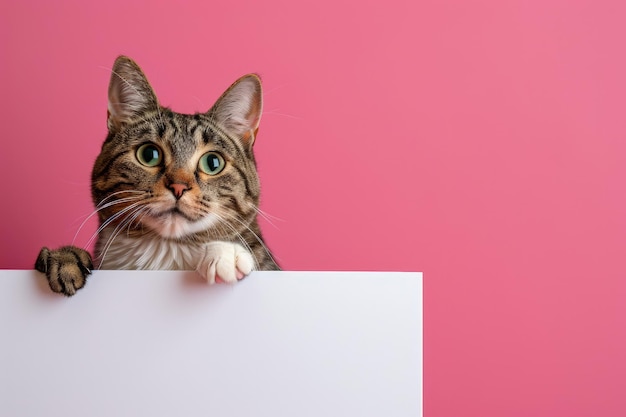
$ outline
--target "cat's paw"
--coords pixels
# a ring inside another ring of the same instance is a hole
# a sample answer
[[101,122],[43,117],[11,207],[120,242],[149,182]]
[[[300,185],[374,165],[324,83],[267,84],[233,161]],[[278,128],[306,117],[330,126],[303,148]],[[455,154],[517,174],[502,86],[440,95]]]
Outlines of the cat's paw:
[[35,269],[45,274],[48,280],[49,285],[52,291],[63,294],[67,296],[72,296],[85,285],[87,277],[93,268],[92,260],[90,254],[85,250],[72,246],[66,246],[55,250],[50,250],[46,247],[42,248],[37,258],[35,265]]
[[235,243],[218,241],[209,243],[205,246],[205,255],[197,267],[197,271],[206,279],[209,284],[213,284],[220,281],[227,283],[234,283],[242,279],[252,271],[254,267],[254,261],[252,255],[242,246]]

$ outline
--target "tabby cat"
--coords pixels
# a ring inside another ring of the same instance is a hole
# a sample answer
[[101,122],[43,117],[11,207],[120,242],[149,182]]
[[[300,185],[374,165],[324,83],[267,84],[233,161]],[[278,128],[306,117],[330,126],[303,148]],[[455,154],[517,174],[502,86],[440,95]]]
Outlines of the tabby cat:
[[89,253],[72,245],[53,250],[42,248],[35,265],[36,269],[45,273],[52,291],[70,296],[84,286],[94,264],[100,269],[150,269],[197,270],[209,283],[220,282],[234,283],[255,270],[279,270],[278,266],[263,240],[257,220],[260,188],[253,148],[262,112],[262,91],[260,79],[254,74],[245,75],[228,88],[208,112],[189,115],[177,113],[160,105],[153,90],[139,66],[128,57],[120,56],[115,60],[108,92],[108,134],[92,170],[91,192],[99,221],[93,263]]

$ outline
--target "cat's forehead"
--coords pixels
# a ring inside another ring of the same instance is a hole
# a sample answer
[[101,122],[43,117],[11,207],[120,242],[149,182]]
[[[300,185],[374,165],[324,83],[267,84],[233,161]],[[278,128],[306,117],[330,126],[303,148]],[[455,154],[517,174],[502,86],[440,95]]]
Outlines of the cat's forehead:
[[161,112],[145,118],[132,130],[131,136],[135,136],[135,141],[142,142],[147,140],[156,142],[182,156],[190,156],[196,152],[206,149],[217,150],[230,154],[239,154],[241,150],[238,142],[230,137],[205,114],[183,114],[174,112],[164,108]]

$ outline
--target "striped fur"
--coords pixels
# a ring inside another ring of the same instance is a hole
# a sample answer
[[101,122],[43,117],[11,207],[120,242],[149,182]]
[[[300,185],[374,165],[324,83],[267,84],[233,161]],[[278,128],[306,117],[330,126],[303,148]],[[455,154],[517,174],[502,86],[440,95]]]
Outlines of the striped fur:
[[[128,57],[120,57],[115,61],[109,88],[108,124],[109,132],[92,170],[92,196],[99,218],[94,263],[96,267],[104,269],[195,269],[210,282],[217,280],[233,282],[248,274],[252,269],[275,270],[279,268],[264,242],[257,222],[260,188],[253,148],[262,110],[262,92],[259,78],[252,73],[237,80],[207,113],[181,114],[161,106],[141,69]],[[56,282],[64,278],[47,276],[53,288],[66,288]],[[203,163],[206,159],[209,168],[224,165],[220,172],[209,172]],[[45,259],[53,259],[48,251]],[[39,268],[44,273],[51,268]]]

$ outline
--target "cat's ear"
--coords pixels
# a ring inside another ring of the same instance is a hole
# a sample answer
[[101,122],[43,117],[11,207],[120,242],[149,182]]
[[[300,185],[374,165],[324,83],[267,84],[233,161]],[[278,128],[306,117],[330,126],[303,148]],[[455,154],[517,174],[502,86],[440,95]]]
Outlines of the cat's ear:
[[262,90],[260,78],[254,74],[249,74],[242,77],[232,84],[218,100],[208,113],[216,124],[229,133],[242,140],[248,146],[252,146],[257,133],[261,117],[263,104],[262,99]]
[[131,59],[125,56],[121,56],[116,59],[113,67],[108,92],[108,118],[107,123],[109,131],[115,131],[119,130],[121,126],[141,114],[153,110],[158,110],[159,106],[157,98],[141,68]]

